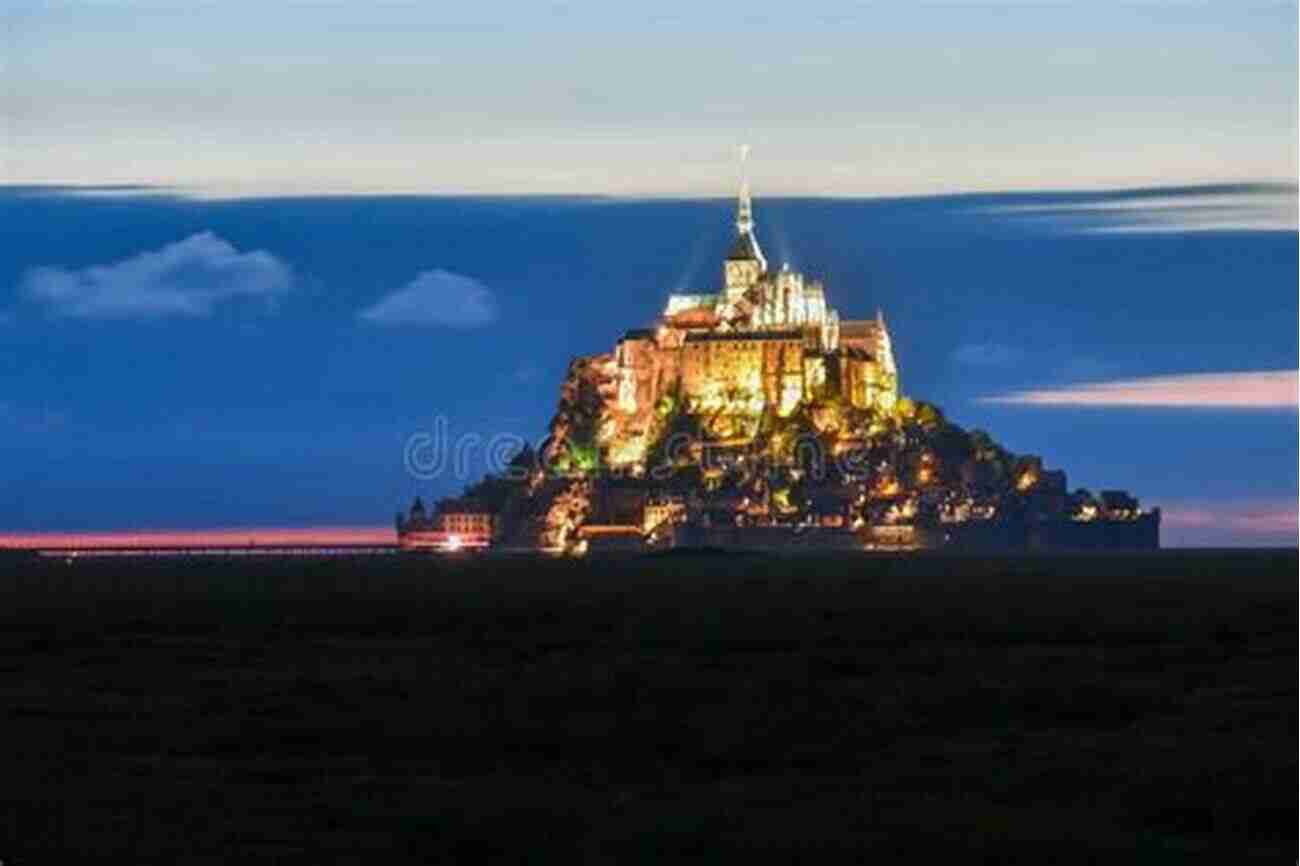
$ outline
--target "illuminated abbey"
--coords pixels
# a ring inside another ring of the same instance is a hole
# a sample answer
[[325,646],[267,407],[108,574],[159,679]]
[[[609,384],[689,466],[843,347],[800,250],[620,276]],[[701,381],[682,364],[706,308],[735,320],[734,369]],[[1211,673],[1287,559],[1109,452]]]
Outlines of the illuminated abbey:
[[520,451],[503,471],[467,488],[463,498],[441,501],[430,515],[419,501],[395,522],[402,546],[452,551],[496,546],[563,553],[699,546],[727,549],[1129,549],[1158,547],[1159,510],[1144,513],[1125,491],[1068,491],[1065,471],[1047,469],[1038,455],[1011,453],[983,431],[968,431],[948,421],[937,406],[899,395],[898,370],[882,313],[869,320],[843,320],[829,304],[822,284],[784,266],[772,268],[758,241],[748,180],[741,177],[734,237],[724,261],[718,292],[672,294],[651,326],[625,331],[611,351],[577,356],[570,361],[545,441]]
[[858,409],[892,409],[898,397],[897,370],[884,318],[844,322],[828,303],[823,285],[787,267],[771,268],[756,237],[749,183],[742,179],[737,205],[736,238],[723,265],[721,291],[710,294],[673,294],[653,327],[626,331],[610,356],[597,356],[591,360],[606,371],[616,387],[597,437],[613,466],[641,460],[657,409],[674,400],[692,414],[723,416],[732,420],[731,441],[738,445],[754,435],[753,421],[769,411],[785,418],[805,401],[835,397]]

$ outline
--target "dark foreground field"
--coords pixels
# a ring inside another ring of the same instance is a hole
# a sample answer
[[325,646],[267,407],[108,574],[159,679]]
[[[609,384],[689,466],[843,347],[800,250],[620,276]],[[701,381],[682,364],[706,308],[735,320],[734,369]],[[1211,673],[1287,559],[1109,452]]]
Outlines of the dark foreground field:
[[769,558],[704,555],[583,563],[383,557],[344,560],[128,561],[10,564],[1,577],[0,859],[8,866],[39,862],[456,862],[909,861],[940,854],[948,862],[1294,862],[1297,851],[1297,553],[1289,551],[1035,558]]

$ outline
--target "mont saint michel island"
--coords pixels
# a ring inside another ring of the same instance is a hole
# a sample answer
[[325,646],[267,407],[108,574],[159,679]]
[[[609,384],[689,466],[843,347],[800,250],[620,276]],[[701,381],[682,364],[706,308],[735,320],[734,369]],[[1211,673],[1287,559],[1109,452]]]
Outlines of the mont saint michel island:
[[493,548],[566,554],[701,547],[741,550],[992,550],[1153,549],[1159,546],[1160,509],[1144,510],[1128,491],[1070,489],[1065,469],[1047,467],[1037,455],[1012,453],[984,431],[964,429],[946,418],[940,407],[900,393],[900,372],[883,310],[866,319],[841,318],[823,282],[768,259],[760,243],[749,182],[742,179],[736,204],[735,233],[715,292],[673,294],[653,324],[624,331],[610,351],[572,358],[545,441],[521,449],[507,467],[468,486],[463,495],[426,506],[420,497],[395,522],[403,548],[450,551]]

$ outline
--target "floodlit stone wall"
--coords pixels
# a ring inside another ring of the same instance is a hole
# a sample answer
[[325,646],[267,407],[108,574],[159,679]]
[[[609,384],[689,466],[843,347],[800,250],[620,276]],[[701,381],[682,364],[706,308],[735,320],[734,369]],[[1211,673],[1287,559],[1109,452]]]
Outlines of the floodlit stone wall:
[[680,383],[682,395],[694,410],[711,412],[732,408],[742,411],[759,412],[765,405],[780,405],[793,389],[796,401],[803,396],[803,337],[796,336],[780,339],[764,334],[737,334],[733,338],[689,340],[680,348]]

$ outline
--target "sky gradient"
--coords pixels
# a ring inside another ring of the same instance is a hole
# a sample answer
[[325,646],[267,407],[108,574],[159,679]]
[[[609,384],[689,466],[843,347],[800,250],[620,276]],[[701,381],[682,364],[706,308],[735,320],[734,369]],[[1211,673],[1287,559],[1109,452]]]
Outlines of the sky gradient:
[[[1070,487],[1125,488],[1165,510],[1164,541],[1175,544],[1295,544],[1297,531],[1297,15],[1294,4],[682,4],[479,4],[17,3],[3,12],[4,148],[0,246],[0,540],[9,532],[385,526],[413,495],[448,496],[489,468],[482,448],[498,433],[535,441],[545,432],[569,358],[610,349],[622,329],[650,324],[671,292],[715,292],[732,227],[736,144],[750,142],[758,233],[770,258],[825,281],[829,300],[847,319],[886,315],[906,392],[1069,474]],[[464,470],[421,481],[406,469],[403,449],[443,420],[454,437],[481,439]]]
[[1294,4],[1202,3],[973,4],[716,2],[367,3],[137,2],[51,3],[16,0],[4,14],[6,170],[12,183],[138,183],[183,186],[212,196],[324,191],[720,195],[733,187],[733,145],[744,140],[755,145],[754,183],[768,195],[867,195],[1127,186],[1293,179],[1296,174],[1296,17]]

